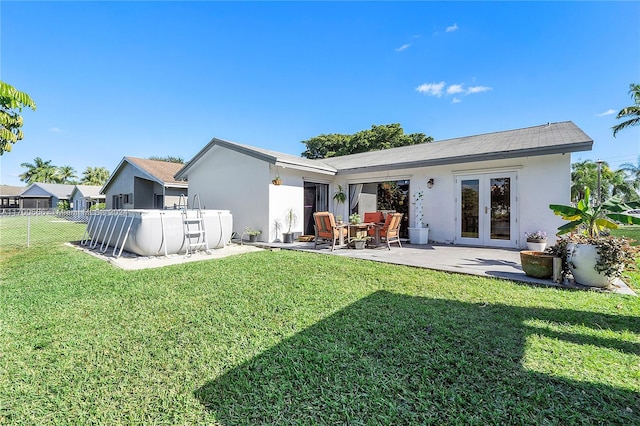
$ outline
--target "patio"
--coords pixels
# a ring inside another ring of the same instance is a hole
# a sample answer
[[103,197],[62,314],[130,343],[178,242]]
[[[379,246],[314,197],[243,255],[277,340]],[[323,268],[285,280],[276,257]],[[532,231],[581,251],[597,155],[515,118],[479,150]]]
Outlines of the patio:
[[[439,244],[415,245],[403,242],[401,248],[393,244],[390,251],[384,245],[378,248],[361,250],[349,249],[337,249],[332,252],[329,245],[323,245],[314,250],[314,242],[274,243],[267,243],[263,242],[251,243],[243,243],[270,249],[284,249],[326,254],[428,269],[503,279],[532,284],[582,290],[596,290],[571,282],[555,283],[550,279],[541,279],[528,276],[524,273],[521,267],[519,250],[496,248]],[[621,294],[636,295],[622,280],[616,280],[614,287],[608,291]]]

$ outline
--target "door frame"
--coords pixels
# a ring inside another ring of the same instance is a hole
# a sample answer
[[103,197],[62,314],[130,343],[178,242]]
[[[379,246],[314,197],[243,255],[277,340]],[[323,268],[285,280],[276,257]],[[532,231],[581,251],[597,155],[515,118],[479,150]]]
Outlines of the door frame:
[[[513,248],[518,248],[518,221],[519,210],[517,190],[518,174],[517,170],[503,170],[495,169],[489,170],[462,172],[455,174],[455,236],[454,240],[456,244]],[[511,178],[510,187],[509,235],[511,239],[491,239],[491,193],[490,186],[492,178]],[[478,191],[479,195],[478,212],[478,238],[462,237],[461,220],[462,180],[477,180],[479,185]]]

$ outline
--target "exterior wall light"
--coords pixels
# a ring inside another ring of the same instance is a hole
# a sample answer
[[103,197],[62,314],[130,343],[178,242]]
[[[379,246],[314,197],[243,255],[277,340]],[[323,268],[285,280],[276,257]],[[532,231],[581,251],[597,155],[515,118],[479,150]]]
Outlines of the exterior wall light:
[[434,183],[434,179],[432,178],[430,178],[427,182],[427,186],[430,190],[433,187]]

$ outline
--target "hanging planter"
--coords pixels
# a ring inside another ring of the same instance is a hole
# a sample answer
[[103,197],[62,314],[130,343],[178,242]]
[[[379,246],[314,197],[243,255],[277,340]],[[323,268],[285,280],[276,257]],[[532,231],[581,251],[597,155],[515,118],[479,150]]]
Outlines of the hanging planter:
[[282,183],[282,179],[278,176],[277,176],[272,180],[272,184],[277,185],[281,185]]

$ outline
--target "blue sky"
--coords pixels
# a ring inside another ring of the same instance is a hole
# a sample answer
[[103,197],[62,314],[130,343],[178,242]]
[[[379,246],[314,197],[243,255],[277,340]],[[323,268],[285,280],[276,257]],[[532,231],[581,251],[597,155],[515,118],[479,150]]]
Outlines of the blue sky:
[[610,128],[617,123],[615,112],[632,103],[628,84],[640,82],[640,2],[348,2],[256,2],[1,2],[0,7],[1,32],[0,79],[27,93],[37,102],[37,111],[24,110],[24,139],[0,159],[2,184],[19,185],[20,164],[38,156],[58,166],[71,165],[80,177],[87,166],[114,169],[123,156],[180,156],[189,161],[213,136],[297,155],[305,149],[301,141],[323,133],[353,133],[377,124],[400,123],[407,133],[422,132],[438,140],[570,120],[578,124],[595,142],[593,151],[573,154],[572,161],[604,159],[614,168],[625,162],[637,163],[640,152],[640,126],[624,130],[614,140]]

